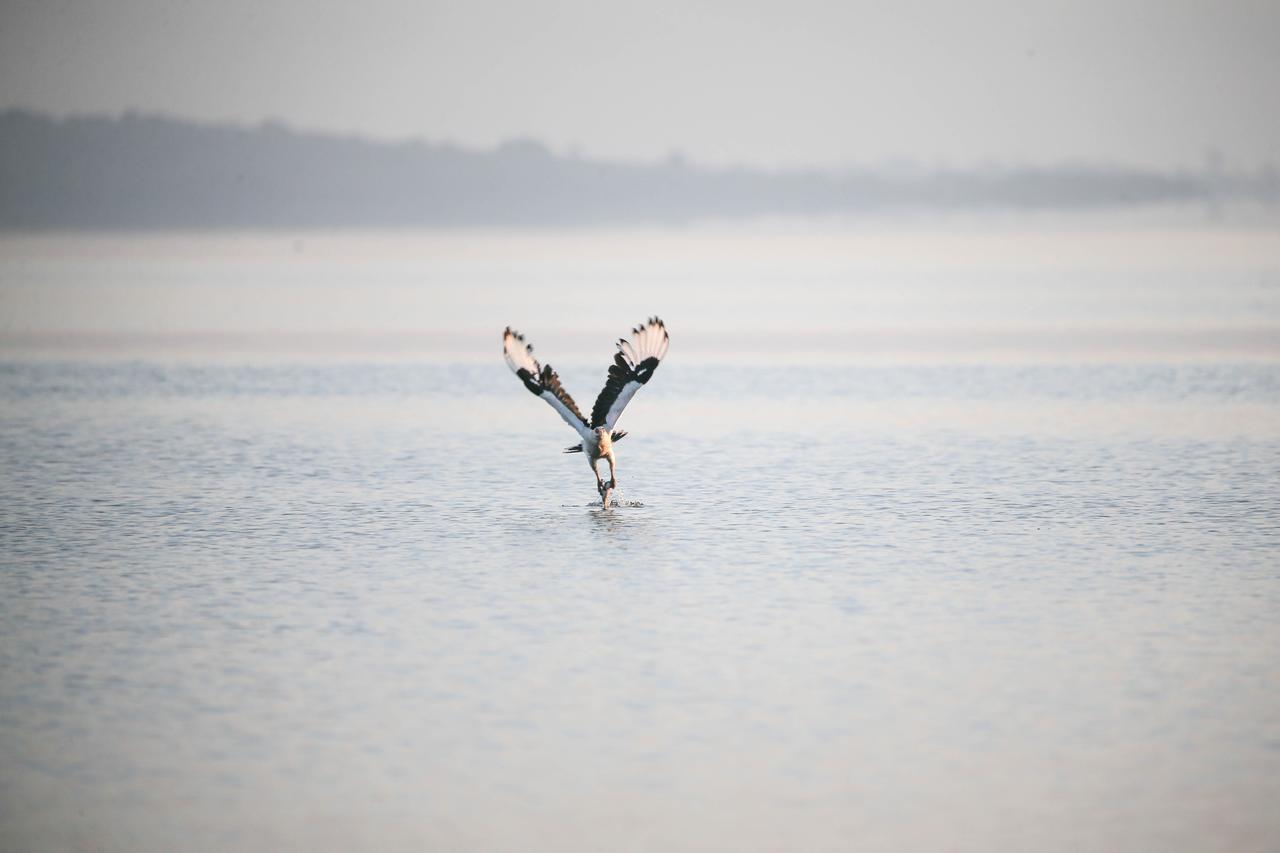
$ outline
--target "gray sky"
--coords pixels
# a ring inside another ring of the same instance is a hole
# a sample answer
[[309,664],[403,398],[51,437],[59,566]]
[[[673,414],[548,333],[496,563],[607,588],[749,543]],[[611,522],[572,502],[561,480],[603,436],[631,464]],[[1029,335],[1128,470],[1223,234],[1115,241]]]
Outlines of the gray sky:
[[295,126],[387,137],[417,136],[487,147],[515,135],[539,137],[557,150],[614,158],[657,158],[676,148],[700,163],[768,166],[833,166],[903,159],[932,164],[1092,162],[1198,166],[1213,145],[1232,165],[1280,160],[1280,2],[896,2],[892,3],[756,2],[396,2],[100,0],[0,0],[0,107],[25,106],[66,113],[136,110],[249,123],[275,117]]

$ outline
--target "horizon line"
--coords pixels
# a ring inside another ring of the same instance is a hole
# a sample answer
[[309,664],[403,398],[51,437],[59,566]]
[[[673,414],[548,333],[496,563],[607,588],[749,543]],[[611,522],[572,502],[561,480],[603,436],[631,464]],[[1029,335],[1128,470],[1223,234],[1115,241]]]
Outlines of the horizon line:
[[384,136],[363,131],[301,125],[273,115],[255,120],[190,116],[163,110],[129,107],[119,110],[55,111],[23,104],[0,106],[0,117],[18,114],[62,124],[80,121],[111,121],[150,120],[201,128],[256,133],[276,131],[295,136],[357,143],[383,148],[425,147],[471,154],[494,154],[521,148],[564,161],[615,166],[686,168],[692,171],[714,174],[748,173],[769,176],[808,175],[832,178],[858,174],[893,174],[911,176],[1040,173],[1060,171],[1149,173],[1167,176],[1204,175],[1274,177],[1280,168],[1276,160],[1266,160],[1253,165],[1232,165],[1217,145],[1206,149],[1204,162],[1198,165],[1160,166],[1156,164],[1086,157],[1012,161],[995,157],[960,163],[943,158],[926,159],[907,155],[887,156],[877,161],[779,166],[742,163],[719,165],[698,160],[680,147],[671,147],[666,153],[649,158],[624,158],[590,154],[572,144],[562,149],[531,133],[513,134],[489,145],[461,143],[449,138],[420,135]]

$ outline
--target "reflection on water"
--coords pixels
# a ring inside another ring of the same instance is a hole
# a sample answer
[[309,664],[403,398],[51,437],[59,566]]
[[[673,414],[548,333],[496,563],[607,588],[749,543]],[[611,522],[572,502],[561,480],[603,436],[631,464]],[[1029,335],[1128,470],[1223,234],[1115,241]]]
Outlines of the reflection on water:
[[[739,368],[682,351],[679,318],[663,309],[674,331],[670,362],[625,414],[617,508],[603,512],[582,460],[562,454],[567,428],[509,377],[493,343],[490,362],[458,359],[148,358],[14,356],[0,366],[0,832],[5,849],[210,850],[486,849],[1265,850],[1280,836],[1280,574],[1280,371],[1270,358],[855,363],[770,364],[767,340],[741,344],[760,358]],[[570,354],[561,371],[570,390],[587,398],[603,378],[604,360]],[[1273,304],[1225,286],[1216,318],[1254,312],[1274,324]]]
[[102,357],[259,363],[264,360],[492,362],[494,332],[512,324],[528,335],[546,360],[607,366],[613,337],[657,311],[672,324],[682,358],[731,364],[947,363],[1026,364],[1275,360],[1280,357],[1280,240],[1273,229],[1178,228],[1069,221],[950,226],[714,228],[567,231],[340,233],[142,237],[0,237],[0,351],[58,359]]

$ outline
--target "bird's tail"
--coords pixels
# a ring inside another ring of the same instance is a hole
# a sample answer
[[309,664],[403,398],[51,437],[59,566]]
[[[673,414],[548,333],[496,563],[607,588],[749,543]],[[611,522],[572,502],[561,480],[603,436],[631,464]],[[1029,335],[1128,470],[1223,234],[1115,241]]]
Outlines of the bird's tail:
[[583,452],[581,445],[576,445],[564,449],[563,453],[579,453]]

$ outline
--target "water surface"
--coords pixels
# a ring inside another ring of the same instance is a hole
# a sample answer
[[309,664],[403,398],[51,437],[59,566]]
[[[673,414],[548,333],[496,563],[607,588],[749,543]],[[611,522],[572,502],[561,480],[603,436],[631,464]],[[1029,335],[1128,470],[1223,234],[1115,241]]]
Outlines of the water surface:
[[[959,263],[939,237],[919,240],[932,264],[881,245],[878,277],[839,239],[785,234],[757,239],[745,264],[728,238],[613,236],[614,256],[588,236],[389,236],[394,264],[353,238],[308,236],[310,245],[347,240],[324,291],[281,277],[295,256],[220,238],[10,247],[0,288],[11,306],[0,345],[0,836],[12,850],[682,849],[809,850],[1267,850],[1280,828],[1280,380],[1275,247],[1256,235],[1246,258],[1206,251],[1166,263],[1137,236],[1093,267],[1014,249]],[[582,457],[559,454],[573,435],[505,371],[497,344],[504,324],[521,326],[586,407],[603,378],[610,338],[657,310],[672,328],[671,357],[622,419],[631,434],[618,445],[621,507],[602,512]],[[1079,248],[1071,234],[1033,244]],[[617,306],[585,300],[601,284]],[[348,310],[312,302],[328,291]]]

